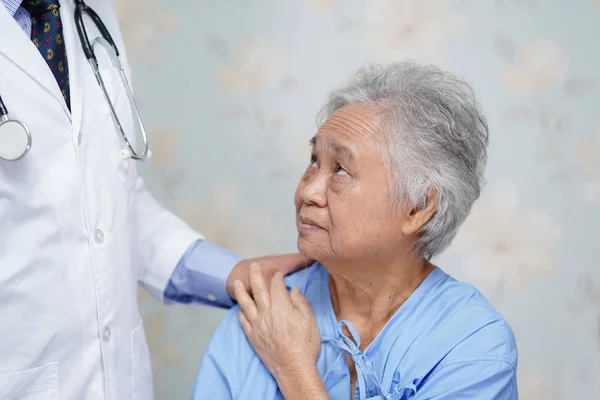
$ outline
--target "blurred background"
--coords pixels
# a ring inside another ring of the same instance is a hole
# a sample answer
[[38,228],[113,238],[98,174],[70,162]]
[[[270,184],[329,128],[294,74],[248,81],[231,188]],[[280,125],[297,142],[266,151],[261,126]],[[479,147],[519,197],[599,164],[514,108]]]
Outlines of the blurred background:
[[[294,188],[309,159],[308,139],[315,133],[315,116],[328,93],[365,62],[386,62],[408,58],[433,63],[463,76],[472,84],[489,119],[491,139],[486,189],[449,251],[434,261],[457,278],[477,285],[506,318],[515,332],[520,352],[519,381],[521,399],[600,399],[600,44],[600,1],[588,0],[188,0],[113,0],[119,16],[132,65],[137,98],[151,134],[152,160],[140,170],[156,197],[210,240],[247,256],[295,251],[296,236],[292,200]],[[225,311],[203,307],[161,306],[141,290],[139,296],[152,358],[156,399],[188,399],[205,346]]]

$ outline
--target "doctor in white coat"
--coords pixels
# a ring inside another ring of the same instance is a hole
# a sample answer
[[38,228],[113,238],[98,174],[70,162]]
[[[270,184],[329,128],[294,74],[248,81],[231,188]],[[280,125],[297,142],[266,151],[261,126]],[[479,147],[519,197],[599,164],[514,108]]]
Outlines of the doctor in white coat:
[[[32,146],[24,156],[14,161],[0,160],[0,399],[151,399],[153,395],[149,356],[136,297],[138,281],[157,298],[166,301],[193,302],[225,307],[231,306],[234,279],[246,280],[249,261],[205,241],[182,221],[159,205],[146,190],[136,170],[137,161],[123,156],[126,145],[111,117],[109,109],[84,53],[75,25],[73,0],[0,0],[0,96],[11,118],[22,122],[30,129]],[[98,50],[99,68],[109,95],[126,132],[134,132],[133,115],[117,71]],[[120,60],[128,76],[130,71],[115,13],[107,0],[88,0],[87,4],[96,11],[108,29],[120,53]],[[307,262],[299,255],[257,258],[267,276],[277,270],[290,272]],[[90,42],[100,34],[87,16],[84,20]]]

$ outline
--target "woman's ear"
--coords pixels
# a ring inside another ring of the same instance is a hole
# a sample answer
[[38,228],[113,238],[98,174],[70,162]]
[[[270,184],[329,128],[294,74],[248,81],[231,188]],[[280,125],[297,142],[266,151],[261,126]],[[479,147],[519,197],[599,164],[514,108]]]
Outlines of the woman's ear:
[[404,221],[402,230],[403,236],[411,236],[420,230],[432,217],[437,207],[438,193],[436,189],[432,189],[428,196],[427,196],[425,204],[419,208],[413,208],[407,215]]

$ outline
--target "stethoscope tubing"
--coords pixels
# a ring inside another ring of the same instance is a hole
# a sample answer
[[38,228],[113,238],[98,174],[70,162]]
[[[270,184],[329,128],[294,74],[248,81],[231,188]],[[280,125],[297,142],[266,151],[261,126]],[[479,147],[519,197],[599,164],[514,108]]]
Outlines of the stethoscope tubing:
[[[145,161],[150,155],[147,134],[129,82],[120,62],[118,49],[110,33],[97,13],[82,0],[74,0],[75,6],[74,16],[76,28],[84,54],[90,64],[98,84],[102,91],[103,96],[108,107],[115,126],[126,145],[128,149],[121,152],[123,158],[129,158],[139,161]],[[112,64],[118,71],[120,80],[124,89],[141,134],[143,143],[143,151],[139,155],[133,147],[116,112],[98,68],[98,62],[94,50],[94,45],[100,45],[105,48],[110,56]],[[22,154],[17,158],[4,159],[0,154],[0,158],[10,161],[14,161],[23,157],[31,147],[31,134],[29,129],[24,123],[10,118],[7,108],[0,95],[0,128],[9,121],[17,123],[23,127],[23,131],[27,136],[27,147],[22,149]],[[90,43],[83,19],[84,14],[90,17],[102,35]]]

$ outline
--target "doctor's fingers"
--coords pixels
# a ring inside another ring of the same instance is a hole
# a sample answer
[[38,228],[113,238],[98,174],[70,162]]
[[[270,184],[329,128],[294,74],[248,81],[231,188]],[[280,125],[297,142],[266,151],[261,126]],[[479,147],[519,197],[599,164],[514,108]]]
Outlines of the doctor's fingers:
[[260,266],[256,263],[252,263],[250,266],[249,279],[252,293],[256,306],[259,311],[265,310],[269,308],[271,303],[269,290],[265,282],[264,277],[260,269]]
[[258,311],[255,303],[246,290],[243,283],[240,281],[235,281],[234,287],[236,298],[240,307],[240,313],[244,314],[248,321],[254,321],[258,315]]

